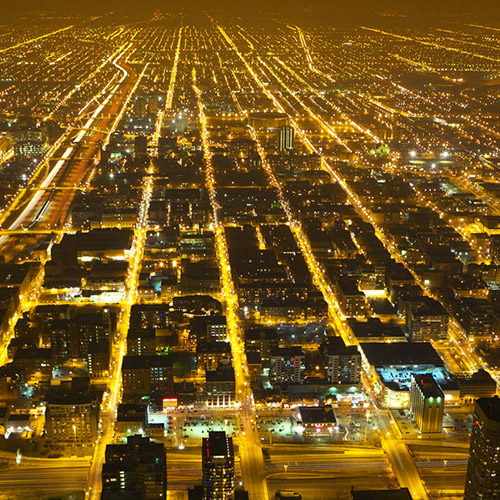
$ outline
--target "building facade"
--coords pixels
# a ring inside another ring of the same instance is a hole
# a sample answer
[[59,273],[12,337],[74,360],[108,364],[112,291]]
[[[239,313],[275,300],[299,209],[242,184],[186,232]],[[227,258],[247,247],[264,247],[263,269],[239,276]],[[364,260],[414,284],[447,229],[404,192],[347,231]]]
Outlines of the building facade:
[[464,500],[498,500],[500,496],[500,398],[496,396],[492,398],[481,398],[476,401],[474,415],[465,489]]
[[234,478],[235,474],[234,463],[234,454],[232,438],[228,438],[223,430],[215,432],[210,432],[208,438],[203,438],[202,447],[202,454],[203,498],[206,500],[226,500],[233,499],[235,490]]
[[419,375],[413,374],[410,391],[410,411],[414,421],[422,433],[440,433],[442,429],[442,425],[444,412],[444,394],[434,379],[431,374],[423,374]]
[[271,367],[270,371],[271,381],[273,384],[290,383],[302,383],[304,379],[305,363],[304,365],[305,355],[302,349],[297,346],[292,347],[278,348],[273,348],[271,355]]
[[127,444],[115,444],[107,445],[105,455],[105,463],[102,470],[102,480],[103,488],[102,499],[117,498],[117,493],[127,498],[126,494],[134,494],[133,498],[140,500],[162,500],[166,499],[167,482],[166,453],[164,444],[151,441],[148,437],[143,437],[139,435],[127,436]]
[[45,431],[47,440],[53,443],[71,446],[93,446],[98,436],[99,408],[99,403],[97,399],[90,396],[77,395],[57,393],[48,397],[46,402],[45,423]]

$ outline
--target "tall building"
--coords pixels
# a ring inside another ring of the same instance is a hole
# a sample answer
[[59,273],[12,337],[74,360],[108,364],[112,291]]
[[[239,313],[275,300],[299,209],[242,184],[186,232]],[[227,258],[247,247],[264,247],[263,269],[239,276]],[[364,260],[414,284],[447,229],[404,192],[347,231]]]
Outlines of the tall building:
[[45,427],[46,438],[50,442],[70,446],[93,446],[98,436],[98,427],[100,403],[98,398],[85,391],[81,392],[77,391],[56,390],[49,393],[46,400]]
[[279,151],[282,152],[292,150],[294,146],[294,131],[293,127],[289,126],[283,126],[278,128],[278,141]]
[[203,438],[202,449],[203,498],[206,500],[224,500],[234,498],[234,493],[235,489],[234,480],[235,473],[234,466],[234,455],[232,438],[227,438],[225,431],[214,431],[209,433],[209,438]]
[[166,453],[164,444],[150,441],[149,437],[143,437],[139,435],[127,436],[127,444],[111,444],[106,446],[105,461],[102,471],[102,479],[103,489],[101,499],[105,500],[117,498],[129,498],[128,494],[134,494],[133,498],[137,500],[164,500],[166,496],[167,475],[166,464]]
[[464,500],[498,500],[500,496],[500,398],[496,396],[492,398],[481,398],[476,401],[474,415],[465,489]]
[[148,156],[148,142],[147,137],[140,135],[139,135],[135,137],[134,142],[134,155],[136,159],[140,159],[145,158]]
[[440,433],[442,429],[442,424],[444,412],[444,396],[442,391],[431,374],[413,374],[412,377],[410,392],[410,411],[417,426],[422,433]]
[[140,356],[131,356],[127,355],[123,359],[122,371],[123,383],[123,392],[125,397],[160,395],[172,392],[173,388],[173,371],[172,360],[167,356],[146,355]]
[[142,118],[146,117],[147,109],[147,102],[145,98],[143,97],[139,97],[135,100],[133,110],[134,108],[134,113],[137,117]]
[[323,347],[323,353],[326,363],[325,367],[327,372],[328,382],[335,384],[360,384],[361,360],[361,356],[356,346],[346,346],[341,337],[330,337]]
[[271,367],[270,371],[271,381],[273,384],[290,383],[302,383],[304,379],[305,363],[304,365],[305,355],[300,346],[291,346],[293,347],[274,348],[271,353]]

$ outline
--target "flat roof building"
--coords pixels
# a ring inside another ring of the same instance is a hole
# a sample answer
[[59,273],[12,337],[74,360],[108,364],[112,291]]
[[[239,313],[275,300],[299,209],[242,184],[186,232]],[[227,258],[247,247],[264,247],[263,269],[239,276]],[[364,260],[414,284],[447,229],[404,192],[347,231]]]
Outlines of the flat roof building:
[[202,468],[203,496],[204,500],[225,500],[234,498],[235,489],[234,478],[235,474],[234,465],[234,454],[232,438],[227,437],[225,431],[211,431],[208,438],[203,438],[202,447]]
[[414,420],[421,433],[440,433],[442,429],[442,425],[444,412],[444,394],[434,379],[431,374],[420,374],[422,375],[413,374],[412,379],[410,393],[410,410]]
[[500,496],[500,398],[496,396],[492,398],[481,398],[476,401],[474,415],[465,489],[464,500],[498,500]]
[[106,446],[105,457],[105,463],[102,470],[102,480],[103,488],[102,499],[116,498],[116,494],[125,495],[133,493],[136,500],[164,500],[166,496],[167,477],[166,460],[166,453],[164,444],[151,441],[148,437],[143,437],[139,435],[128,436],[126,444],[110,444]]

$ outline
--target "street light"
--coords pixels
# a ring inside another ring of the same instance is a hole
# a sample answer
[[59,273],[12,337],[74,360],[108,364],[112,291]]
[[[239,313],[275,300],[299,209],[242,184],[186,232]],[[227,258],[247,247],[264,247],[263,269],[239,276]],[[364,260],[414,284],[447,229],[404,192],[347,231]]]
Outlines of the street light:
[[444,467],[443,468],[442,481],[441,496],[445,495],[444,494],[444,482],[446,467],[448,461],[447,459],[443,459],[443,463]]

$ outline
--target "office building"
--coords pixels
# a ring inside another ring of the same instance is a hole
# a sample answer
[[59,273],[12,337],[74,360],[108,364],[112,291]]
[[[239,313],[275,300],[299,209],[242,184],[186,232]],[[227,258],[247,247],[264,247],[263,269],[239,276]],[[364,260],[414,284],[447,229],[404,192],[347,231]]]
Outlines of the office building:
[[294,129],[289,126],[278,127],[278,144],[280,152],[288,151],[293,149],[294,141]]
[[498,500],[500,496],[500,398],[496,396],[492,398],[481,398],[476,401],[474,415],[465,489],[464,500]]
[[99,411],[100,405],[98,398],[88,393],[79,393],[75,391],[56,390],[47,395],[45,417],[45,433],[47,441],[56,444],[71,446],[93,446],[98,436]]
[[361,364],[361,355],[355,346],[346,346],[341,337],[330,337],[323,347],[323,353],[325,360],[327,376],[329,382],[335,384],[359,384],[360,380]]
[[421,433],[440,433],[442,428],[442,424],[444,412],[444,396],[442,391],[431,374],[413,374],[412,377],[410,392],[410,411],[415,422]]
[[292,383],[302,383],[304,379],[305,363],[304,365],[305,355],[301,347],[297,346],[292,347],[274,348],[271,353],[271,367],[270,371],[271,381],[273,384]]
[[234,455],[232,438],[227,438],[225,431],[215,431],[209,433],[209,438],[203,438],[202,449],[203,498],[206,500],[224,500],[234,498],[235,489],[234,478],[235,474],[234,463]]
[[102,470],[102,481],[103,487],[102,500],[107,500],[113,498],[125,498],[133,494],[133,498],[137,500],[164,500],[166,496],[167,477],[166,462],[166,453],[164,444],[151,441],[150,438],[139,435],[127,436],[127,444],[111,444],[106,446],[105,457],[105,463]]

